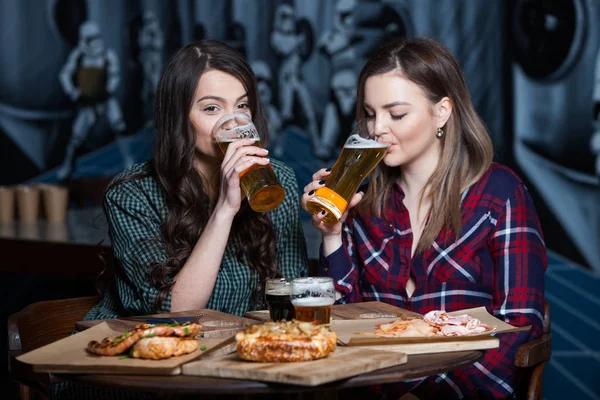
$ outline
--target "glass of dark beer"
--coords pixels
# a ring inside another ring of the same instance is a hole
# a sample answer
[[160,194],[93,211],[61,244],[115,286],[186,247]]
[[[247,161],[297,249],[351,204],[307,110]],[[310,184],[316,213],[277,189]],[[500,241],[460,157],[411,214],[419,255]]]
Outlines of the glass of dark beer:
[[291,299],[294,307],[297,321],[314,322],[318,324],[330,324],[331,308],[335,300],[335,289],[332,277],[309,277],[307,278],[298,278],[292,280],[291,289]]
[[281,278],[276,278],[274,279],[270,279],[266,281],[265,290],[265,298],[270,314],[271,320],[274,321],[286,320],[290,321],[295,318],[294,306],[292,305],[290,296],[291,292],[291,279]]

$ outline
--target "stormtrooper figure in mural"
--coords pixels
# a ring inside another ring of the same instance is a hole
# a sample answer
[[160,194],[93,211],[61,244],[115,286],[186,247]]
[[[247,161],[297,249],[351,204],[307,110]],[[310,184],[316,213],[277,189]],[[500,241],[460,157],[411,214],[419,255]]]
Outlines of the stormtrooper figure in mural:
[[594,107],[593,111],[594,123],[594,132],[592,136],[591,145],[591,149],[592,153],[596,155],[595,171],[597,176],[600,177],[600,49],[597,55],[595,71],[595,80],[593,96]]
[[80,25],[78,45],[73,49],[61,71],[59,78],[63,89],[78,106],[64,160],[58,171],[57,176],[60,181],[65,180],[71,176],[76,151],[82,146],[99,118],[107,118],[112,130],[117,134],[117,141],[126,167],[132,164],[131,156],[120,138],[121,134],[125,132],[126,127],[119,104],[113,96],[120,82],[120,71],[118,59],[115,53],[106,47],[98,25],[92,21],[86,21]]
[[[318,129],[309,91],[301,78],[300,70],[303,56],[307,57],[310,53],[312,45],[312,29],[309,23],[305,19],[297,21],[294,8],[287,4],[280,4],[275,11],[273,30],[271,36],[271,46],[282,59],[278,76],[280,109],[282,120],[288,123],[299,117],[306,121],[306,127],[314,149],[319,147]],[[294,115],[294,104],[297,99],[301,111],[299,115]]]
[[355,117],[356,91],[357,75],[352,69],[343,69],[333,74],[331,81],[331,91],[329,103],[326,106],[323,120],[322,139],[321,145],[316,154],[321,160],[328,160],[336,157],[333,150],[343,147],[345,140],[353,127]]
[[143,14],[142,21],[142,25],[138,37],[138,45],[140,50],[139,59],[143,72],[143,83],[141,97],[142,101],[145,106],[145,116],[147,120],[151,119],[155,93],[158,83],[162,66],[162,54],[164,43],[164,35],[160,27],[159,20],[153,11],[148,11]]
[[338,0],[336,4],[333,28],[323,34],[318,43],[318,48],[329,60],[331,69],[330,92],[329,101],[325,109],[321,132],[321,143],[316,152],[318,158],[325,160],[335,157],[334,148],[343,146],[343,139],[350,133],[355,115],[356,75],[350,67],[355,64],[357,57],[356,45],[362,40],[356,32],[356,26],[354,16],[354,12],[357,6],[357,0]]
[[319,40],[318,45],[319,51],[329,58],[332,68],[335,69],[339,64],[349,65],[355,62],[357,55],[356,48],[356,44],[361,41],[361,37],[357,34],[354,13],[357,6],[357,0],[338,0],[335,7],[334,24],[331,30],[325,32]]
[[265,62],[259,60],[254,62],[251,66],[255,74],[257,81],[259,96],[267,118],[269,131],[270,146],[276,158],[281,158],[285,149],[281,133],[282,121],[278,110],[273,103],[272,93],[273,81],[271,70]]

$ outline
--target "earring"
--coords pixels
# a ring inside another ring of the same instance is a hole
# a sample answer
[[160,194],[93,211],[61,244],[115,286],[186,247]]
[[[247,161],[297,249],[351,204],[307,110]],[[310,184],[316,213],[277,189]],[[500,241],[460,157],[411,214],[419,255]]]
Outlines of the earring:
[[437,139],[438,138],[442,138],[444,134],[444,130],[443,132],[442,128],[438,128],[436,132]]

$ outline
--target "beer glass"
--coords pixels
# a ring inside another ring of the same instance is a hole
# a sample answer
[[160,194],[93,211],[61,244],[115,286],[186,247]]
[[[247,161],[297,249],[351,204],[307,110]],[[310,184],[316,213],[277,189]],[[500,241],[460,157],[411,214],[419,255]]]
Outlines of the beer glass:
[[365,178],[371,173],[387,152],[390,144],[378,142],[371,134],[371,130],[367,121],[360,121],[353,129],[329,175],[325,186],[316,190],[314,197],[307,202],[307,209],[313,216],[325,210],[327,212],[322,221],[333,224],[337,223],[347,208],[348,204]]
[[292,280],[291,289],[291,300],[295,310],[295,316],[298,321],[315,322],[319,324],[329,324],[331,315],[331,307],[334,303],[335,299],[335,289],[332,277],[309,277],[307,278],[297,278]]
[[[240,174],[241,187],[252,209],[258,212],[265,212],[273,210],[281,204],[285,196],[285,190],[280,184],[271,165],[262,165],[254,164]],[[225,153],[230,143],[237,140],[246,138],[255,139],[254,145],[260,147],[260,137],[251,119],[247,114],[241,113],[227,114],[217,122],[213,131],[214,136],[221,150]]]
[[291,302],[291,280],[284,278],[274,278],[266,281],[265,288],[265,299],[269,309],[270,315],[272,321],[291,320],[295,318],[294,308]]

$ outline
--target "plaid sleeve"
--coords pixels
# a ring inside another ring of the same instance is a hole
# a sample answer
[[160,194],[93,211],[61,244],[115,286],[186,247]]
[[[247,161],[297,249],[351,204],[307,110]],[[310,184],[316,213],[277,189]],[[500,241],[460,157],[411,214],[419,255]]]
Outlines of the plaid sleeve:
[[104,199],[106,212],[109,225],[109,233],[113,252],[121,267],[115,277],[121,303],[124,309],[134,315],[143,315],[157,312],[170,312],[171,294],[169,293],[163,302],[160,311],[153,308],[160,291],[150,283],[148,276],[148,268],[154,262],[164,262],[167,258],[160,230],[161,224],[160,216],[153,212],[154,208],[140,187],[133,180],[119,185],[108,192]]
[[280,269],[284,277],[293,278],[306,276],[308,271],[308,259],[305,239],[299,215],[299,203],[300,205],[298,186],[295,175],[292,169],[281,163],[273,163],[281,184],[284,188],[286,192],[284,202],[276,209],[277,213],[273,215],[273,221],[277,234],[277,247]]
[[342,246],[327,257],[323,256],[322,245],[320,249],[320,258],[318,268],[319,275],[324,276],[331,276],[334,280],[336,289],[342,293],[342,297],[336,302],[341,303],[352,303],[362,301],[360,286],[360,280],[362,265],[358,257],[356,256],[357,248],[352,232],[353,219],[349,218],[343,223],[342,236]]
[[490,236],[489,245],[494,262],[494,273],[495,281],[493,287],[492,313],[500,319],[515,326],[533,326],[529,331],[501,334],[497,335],[500,341],[499,348],[486,351],[485,356],[479,361],[465,368],[432,378],[436,384],[421,384],[412,392],[425,398],[506,398],[513,394],[519,381],[519,371],[514,365],[515,352],[519,346],[541,335],[543,323],[544,297],[544,274],[547,264],[546,251],[539,221],[532,201],[525,187],[521,183],[506,203],[498,218],[494,232]]

